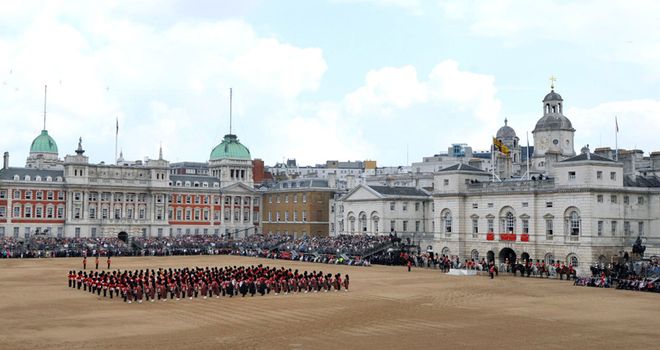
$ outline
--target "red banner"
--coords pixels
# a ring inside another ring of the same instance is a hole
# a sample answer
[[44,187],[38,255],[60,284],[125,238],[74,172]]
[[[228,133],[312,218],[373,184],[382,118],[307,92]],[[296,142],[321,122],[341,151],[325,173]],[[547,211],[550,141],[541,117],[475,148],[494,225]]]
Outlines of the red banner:
[[521,242],[529,242],[529,234],[521,234]]
[[488,232],[487,235],[487,240],[489,241],[493,241],[495,238],[495,236],[493,232]]
[[500,240],[503,241],[516,241],[516,234],[514,233],[501,233],[500,236]]

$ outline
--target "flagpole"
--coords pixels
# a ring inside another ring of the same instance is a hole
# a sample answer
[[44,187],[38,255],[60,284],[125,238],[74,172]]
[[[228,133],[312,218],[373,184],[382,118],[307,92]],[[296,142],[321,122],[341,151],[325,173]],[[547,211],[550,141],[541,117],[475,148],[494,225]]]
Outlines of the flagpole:
[[529,141],[528,132],[526,132],[527,145],[526,152],[527,173],[527,179],[528,181],[531,177],[530,170],[530,160],[529,145]]
[[114,163],[116,166],[117,162],[117,155],[118,137],[118,116],[116,119],[116,126],[115,143],[115,148]]
[[617,116],[615,116],[615,161],[618,161],[618,130],[619,132]]

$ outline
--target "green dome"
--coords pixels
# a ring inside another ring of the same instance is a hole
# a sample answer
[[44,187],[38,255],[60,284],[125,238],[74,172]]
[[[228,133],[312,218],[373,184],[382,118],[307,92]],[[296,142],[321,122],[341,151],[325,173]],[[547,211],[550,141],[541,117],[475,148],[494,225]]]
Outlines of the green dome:
[[224,135],[223,141],[213,149],[210,155],[210,160],[232,159],[251,160],[251,157],[249,149],[240,143],[235,135],[231,134]]
[[30,153],[49,153],[58,154],[58,150],[57,145],[52,137],[48,135],[47,130],[42,130],[40,135],[35,138],[32,143],[30,149]]

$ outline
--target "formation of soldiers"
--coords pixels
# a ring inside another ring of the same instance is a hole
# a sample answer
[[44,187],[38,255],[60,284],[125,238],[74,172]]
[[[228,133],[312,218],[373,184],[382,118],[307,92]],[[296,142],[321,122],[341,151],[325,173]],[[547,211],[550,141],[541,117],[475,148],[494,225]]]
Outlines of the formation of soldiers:
[[303,271],[265,266],[261,265],[255,266],[236,266],[171,269],[149,269],[129,271],[103,271],[99,272],[69,271],[68,278],[68,287],[112,299],[119,299],[128,303],[148,301],[148,302],[199,298],[203,299],[224,297],[266,295],[271,293],[275,295],[284,294],[328,292],[333,291],[349,290],[349,275],[342,277],[340,273],[334,274],[326,274],[321,271]]

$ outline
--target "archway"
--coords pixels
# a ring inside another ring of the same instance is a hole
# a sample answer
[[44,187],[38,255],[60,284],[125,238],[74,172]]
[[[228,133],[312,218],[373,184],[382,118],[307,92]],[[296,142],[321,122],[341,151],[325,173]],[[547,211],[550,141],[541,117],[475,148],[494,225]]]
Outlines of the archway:
[[490,262],[494,262],[494,259],[495,255],[493,251],[488,251],[487,254],[487,260],[490,264]]
[[523,252],[521,255],[521,261],[523,262],[528,261],[530,260],[530,256],[527,252]]
[[499,257],[500,263],[505,263],[505,261],[507,261],[511,264],[515,263],[516,259],[516,253],[510,248],[504,248],[499,252]]
[[118,239],[126,243],[127,243],[128,239],[128,235],[127,232],[123,231],[122,231],[117,235]]

